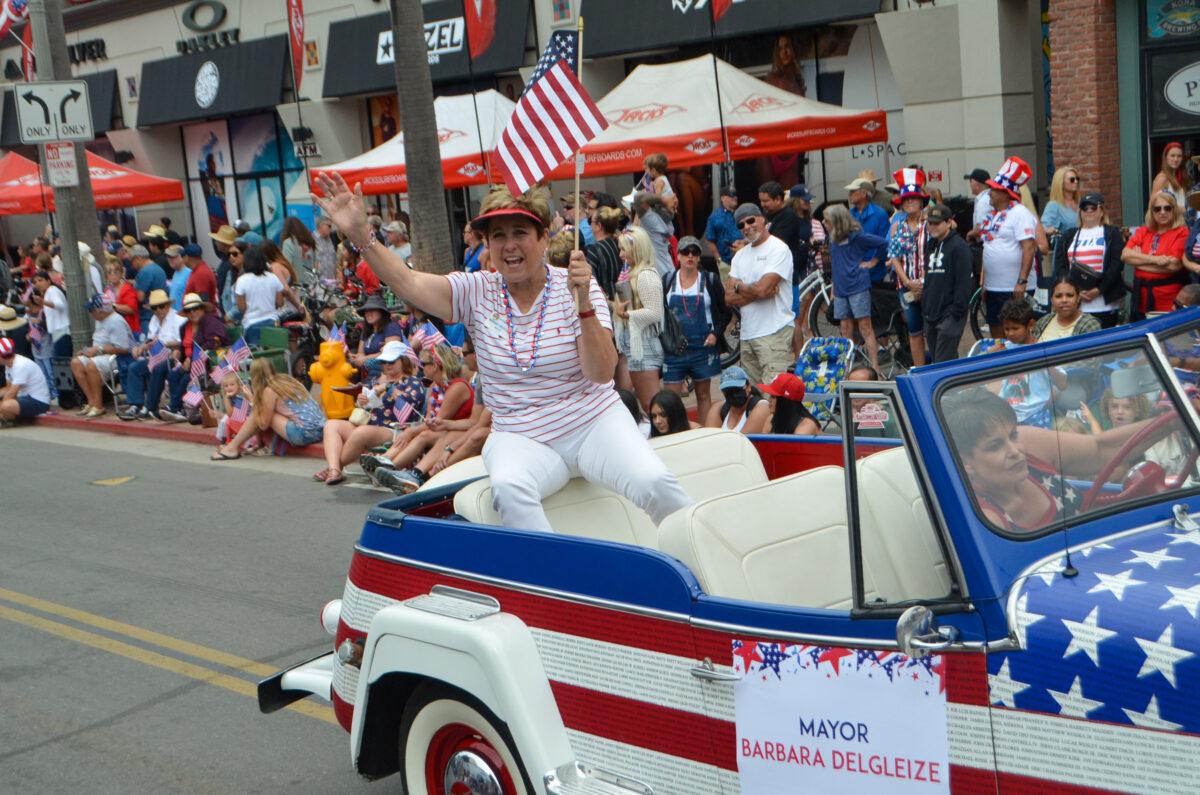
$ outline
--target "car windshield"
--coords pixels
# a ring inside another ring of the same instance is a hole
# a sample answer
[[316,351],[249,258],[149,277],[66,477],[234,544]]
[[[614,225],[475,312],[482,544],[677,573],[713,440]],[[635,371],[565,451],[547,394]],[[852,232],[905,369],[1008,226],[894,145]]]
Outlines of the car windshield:
[[1197,475],[1197,440],[1180,417],[1179,409],[1142,347],[1057,363],[1051,366],[959,385],[946,390],[940,400],[941,414],[962,475],[984,520],[1001,532],[1022,537],[1035,536],[1094,512],[1165,493],[1185,490],[1200,485]]

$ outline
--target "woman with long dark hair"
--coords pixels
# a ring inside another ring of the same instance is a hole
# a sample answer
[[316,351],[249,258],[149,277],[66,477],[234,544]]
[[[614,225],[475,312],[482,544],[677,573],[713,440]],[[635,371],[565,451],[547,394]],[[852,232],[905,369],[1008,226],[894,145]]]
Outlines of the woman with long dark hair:
[[804,405],[805,386],[803,380],[791,373],[780,373],[770,384],[759,384],[758,389],[769,397],[772,408],[772,416],[768,432],[773,434],[806,435],[815,435],[820,433],[820,426],[809,410]]
[[281,239],[281,251],[283,258],[287,260],[295,270],[301,284],[308,285],[317,284],[316,253],[316,241],[312,233],[298,217],[289,216],[284,221]]
[[259,344],[262,327],[277,325],[277,313],[283,307],[285,287],[269,269],[267,259],[259,246],[237,246],[241,254],[242,274],[235,283],[234,290],[237,308],[241,315],[243,327],[243,337],[250,346]]
[[665,389],[655,394],[651,399],[649,409],[649,417],[651,424],[650,438],[691,430],[692,426],[681,398],[676,392]]

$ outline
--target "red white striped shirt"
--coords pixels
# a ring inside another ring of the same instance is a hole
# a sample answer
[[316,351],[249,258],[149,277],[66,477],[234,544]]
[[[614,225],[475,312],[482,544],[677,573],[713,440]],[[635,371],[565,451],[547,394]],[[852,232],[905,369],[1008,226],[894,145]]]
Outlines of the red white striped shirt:
[[[612,381],[596,385],[583,374],[577,340],[583,330],[564,269],[550,267],[547,283],[547,307],[536,363],[528,372],[515,365],[509,344],[507,316],[501,276],[497,272],[455,273],[449,275],[452,290],[453,322],[465,323],[471,335],[495,431],[518,433],[541,443],[557,439],[587,425],[620,400]],[[529,366],[542,300],[540,295],[524,315],[513,301],[514,346],[521,366]],[[610,331],[612,326],[608,302],[594,278],[588,292],[598,320]]]
[[1068,252],[1070,261],[1090,268],[1097,273],[1102,273],[1106,247],[1103,226],[1098,226],[1091,228],[1083,228],[1079,229]]

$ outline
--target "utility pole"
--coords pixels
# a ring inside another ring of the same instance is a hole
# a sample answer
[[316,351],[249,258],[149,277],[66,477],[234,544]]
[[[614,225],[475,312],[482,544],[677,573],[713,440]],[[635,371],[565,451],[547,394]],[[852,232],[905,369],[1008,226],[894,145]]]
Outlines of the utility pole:
[[[74,143],[74,147],[79,176],[79,186],[72,188],[53,188],[55,208],[62,245],[60,254],[66,284],[73,348],[76,353],[91,344],[93,324],[85,305],[92,291],[89,273],[85,272],[79,253],[78,242],[82,241],[90,247],[100,267],[104,262],[100,240],[93,192],[83,143]],[[28,0],[29,20],[33,33],[33,45],[38,81],[71,80],[72,76],[68,55],[63,16],[63,0]],[[45,175],[46,151],[42,146],[42,170]]]
[[395,74],[400,124],[403,134],[410,214],[413,228],[409,230],[413,251],[414,265],[418,270],[435,273],[448,273],[453,269],[454,259],[442,172],[439,143],[424,28],[421,0],[390,0]]

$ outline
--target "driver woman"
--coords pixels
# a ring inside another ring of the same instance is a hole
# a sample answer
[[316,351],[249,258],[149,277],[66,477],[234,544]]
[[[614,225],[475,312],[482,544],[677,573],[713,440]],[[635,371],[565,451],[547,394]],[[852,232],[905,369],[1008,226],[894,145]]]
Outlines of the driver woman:
[[550,268],[545,261],[550,216],[547,192],[539,187],[515,197],[502,186],[491,191],[471,226],[485,234],[495,272],[455,273],[445,276],[413,270],[371,236],[359,185],[352,191],[339,174],[317,176],[323,195],[319,205],[399,298],[436,316],[467,325],[478,355],[479,373],[493,416],[493,430],[482,451],[496,506],[506,527],[551,531],[541,499],[559,490],[576,474],[618,492],[647,512],[657,525],[670,513],[693,502],[649,446],[614,391],[612,381],[616,363],[608,304],[581,250],[573,252],[567,269]]
[[[967,388],[945,399],[946,420],[965,472],[985,517],[990,522],[1009,531],[1022,532],[1035,531],[1079,511],[1083,490],[1064,486],[1063,476],[1086,477],[1094,475],[1116,454],[1127,440],[1153,420],[1147,420],[1108,430],[1096,435],[1061,432],[1016,424],[1016,414],[1006,401],[983,387]],[[1060,469],[1050,462],[1058,460]]]

